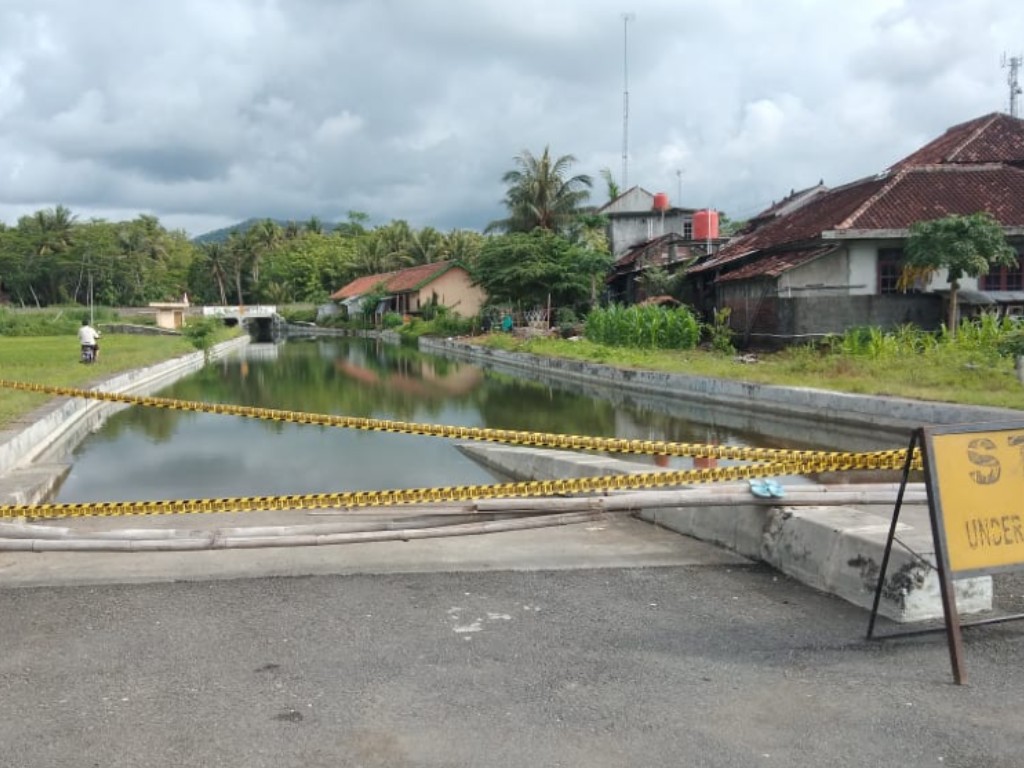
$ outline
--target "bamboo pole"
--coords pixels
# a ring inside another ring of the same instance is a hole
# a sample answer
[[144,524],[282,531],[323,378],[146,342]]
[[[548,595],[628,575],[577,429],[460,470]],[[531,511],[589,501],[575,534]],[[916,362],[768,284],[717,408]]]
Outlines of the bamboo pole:
[[314,546],[408,540],[455,536],[472,535],[559,526],[592,521],[602,516],[601,512],[579,512],[514,519],[464,523],[453,525],[383,531],[367,531],[325,534],[287,534],[268,536],[224,536],[215,531],[196,536],[174,539],[0,539],[0,551],[62,552],[159,552],[265,548],[288,546]]
[[[89,532],[74,532],[72,528],[23,523],[0,523],[0,549],[14,549],[16,540],[164,542],[193,541],[334,536],[372,534],[393,531],[407,532],[422,529],[453,530],[459,525],[511,522],[524,515],[532,515],[527,519],[571,513],[635,512],[645,509],[732,506],[775,506],[794,507],[851,505],[893,505],[898,484],[875,486],[847,485],[836,490],[811,486],[798,490],[799,486],[786,487],[786,498],[764,499],[752,496],[744,486],[732,486],[728,488],[657,491],[636,491],[589,497],[488,500],[476,501],[477,513],[466,514],[466,505],[450,506],[446,515],[422,515],[417,519],[404,516],[404,507],[380,508],[374,515],[392,518],[381,521],[338,521],[329,523],[271,526],[228,527],[208,530],[194,529],[123,529]],[[909,486],[904,495],[904,503],[923,503],[928,500],[922,485]]]

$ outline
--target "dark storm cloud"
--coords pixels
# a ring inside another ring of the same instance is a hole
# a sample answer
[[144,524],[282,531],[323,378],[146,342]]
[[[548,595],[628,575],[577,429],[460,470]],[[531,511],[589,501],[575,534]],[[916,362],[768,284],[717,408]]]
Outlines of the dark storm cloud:
[[[596,177],[602,167],[621,177],[624,28],[629,40],[629,183],[669,192],[684,205],[713,205],[742,216],[819,177],[834,184],[880,169],[956,122],[1005,107],[1005,75],[997,66],[1003,49],[1015,52],[1024,15],[1011,0],[978,0],[967,14],[956,0],[787,1],[767,4],[750,0],[645,0],[624,6],[605,0],[230,0],[139,3],[126,0],[6,0],[0,7],[0,221],[61,201],[87,216],[150,210],[172,225],[212,226],[251,216],[339,219],[350,210],[365,210],[376,223],[402,217],[417,225],[482,227],[501,214],[501,176],[523,149],[576,155],[576,170]],[[593,202],[603,202],[603,189],[597,184]],[[636,12],[625,28],[622,10]]]

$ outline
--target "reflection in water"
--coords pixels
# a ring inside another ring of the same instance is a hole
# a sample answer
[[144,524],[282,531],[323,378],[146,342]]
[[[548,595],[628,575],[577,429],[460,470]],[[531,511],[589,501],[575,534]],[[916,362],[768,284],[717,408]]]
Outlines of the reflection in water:
[[[669,410],[612,402],[613,398],[508,376],[465,363],[422,354],[413,349],[365,339],[297,340],[280,346],[252,345],[242,357],[214,362],[159,394],[172,398],[405,421],[686,442],[767,443],[763,440],[674,416]],[[77,501],[289,494],[495,482],[494,476],[461,455],[449,442],[430,437],[369,432],[245,419],[237,417],[134,407],[114,415],[103,428],[76,449],[74,465],[56,500]],[[672,459],[679,466],[690,466],[687,459]]]

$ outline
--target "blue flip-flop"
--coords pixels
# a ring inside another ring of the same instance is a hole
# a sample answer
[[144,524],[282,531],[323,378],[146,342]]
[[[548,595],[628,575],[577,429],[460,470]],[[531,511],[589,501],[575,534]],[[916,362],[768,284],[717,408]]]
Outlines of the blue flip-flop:
[[765,481],[761,479],[750,479],[749,482],[750,490],[753,495],[760,498],[772,498],[772,494]]
[[766,488],[771,497],[776,498],[783,498],[785,495],[785,489],[775,479],[767,479],[763,482]]

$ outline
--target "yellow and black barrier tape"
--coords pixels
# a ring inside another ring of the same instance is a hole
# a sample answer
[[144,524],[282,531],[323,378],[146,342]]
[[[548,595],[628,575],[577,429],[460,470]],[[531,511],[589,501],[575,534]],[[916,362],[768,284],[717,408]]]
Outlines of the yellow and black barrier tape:
[[[665,441],[625,439],[474,427],[439,425],[305,412],[127,394],[6,380],[0,379],[0,387],[25,391],[176,410],[221,414],[281,422],[417,435],[535,447],[615,453],[659,455],[746,461],[816,461],[819,467],[816,471],[902,468],[906,455],[905,449],[856,453],[763,448],[747,446],[680,443]],[[914,468],[921,468],[919,452],[914,461]]]
[[[104,516],[155,515],[286,510],[340,509],[473,501],[477,500],[558,496],[673,487],[714,482],[734,481],[762,477],[804,474],[822,471],[827,467],[822,462],[807,459],[802,461],[772,462],[736,465],[705,469],[673,470],[541,481],[527,481],[480,485],[307,494],[151,501],[123,501],[14,505],[0,505],[0,519],[23,518],[54,518]],[[894,461],[881,468],[898,469],[900,464]],[[844,469],[859,469],[851,465]]]

